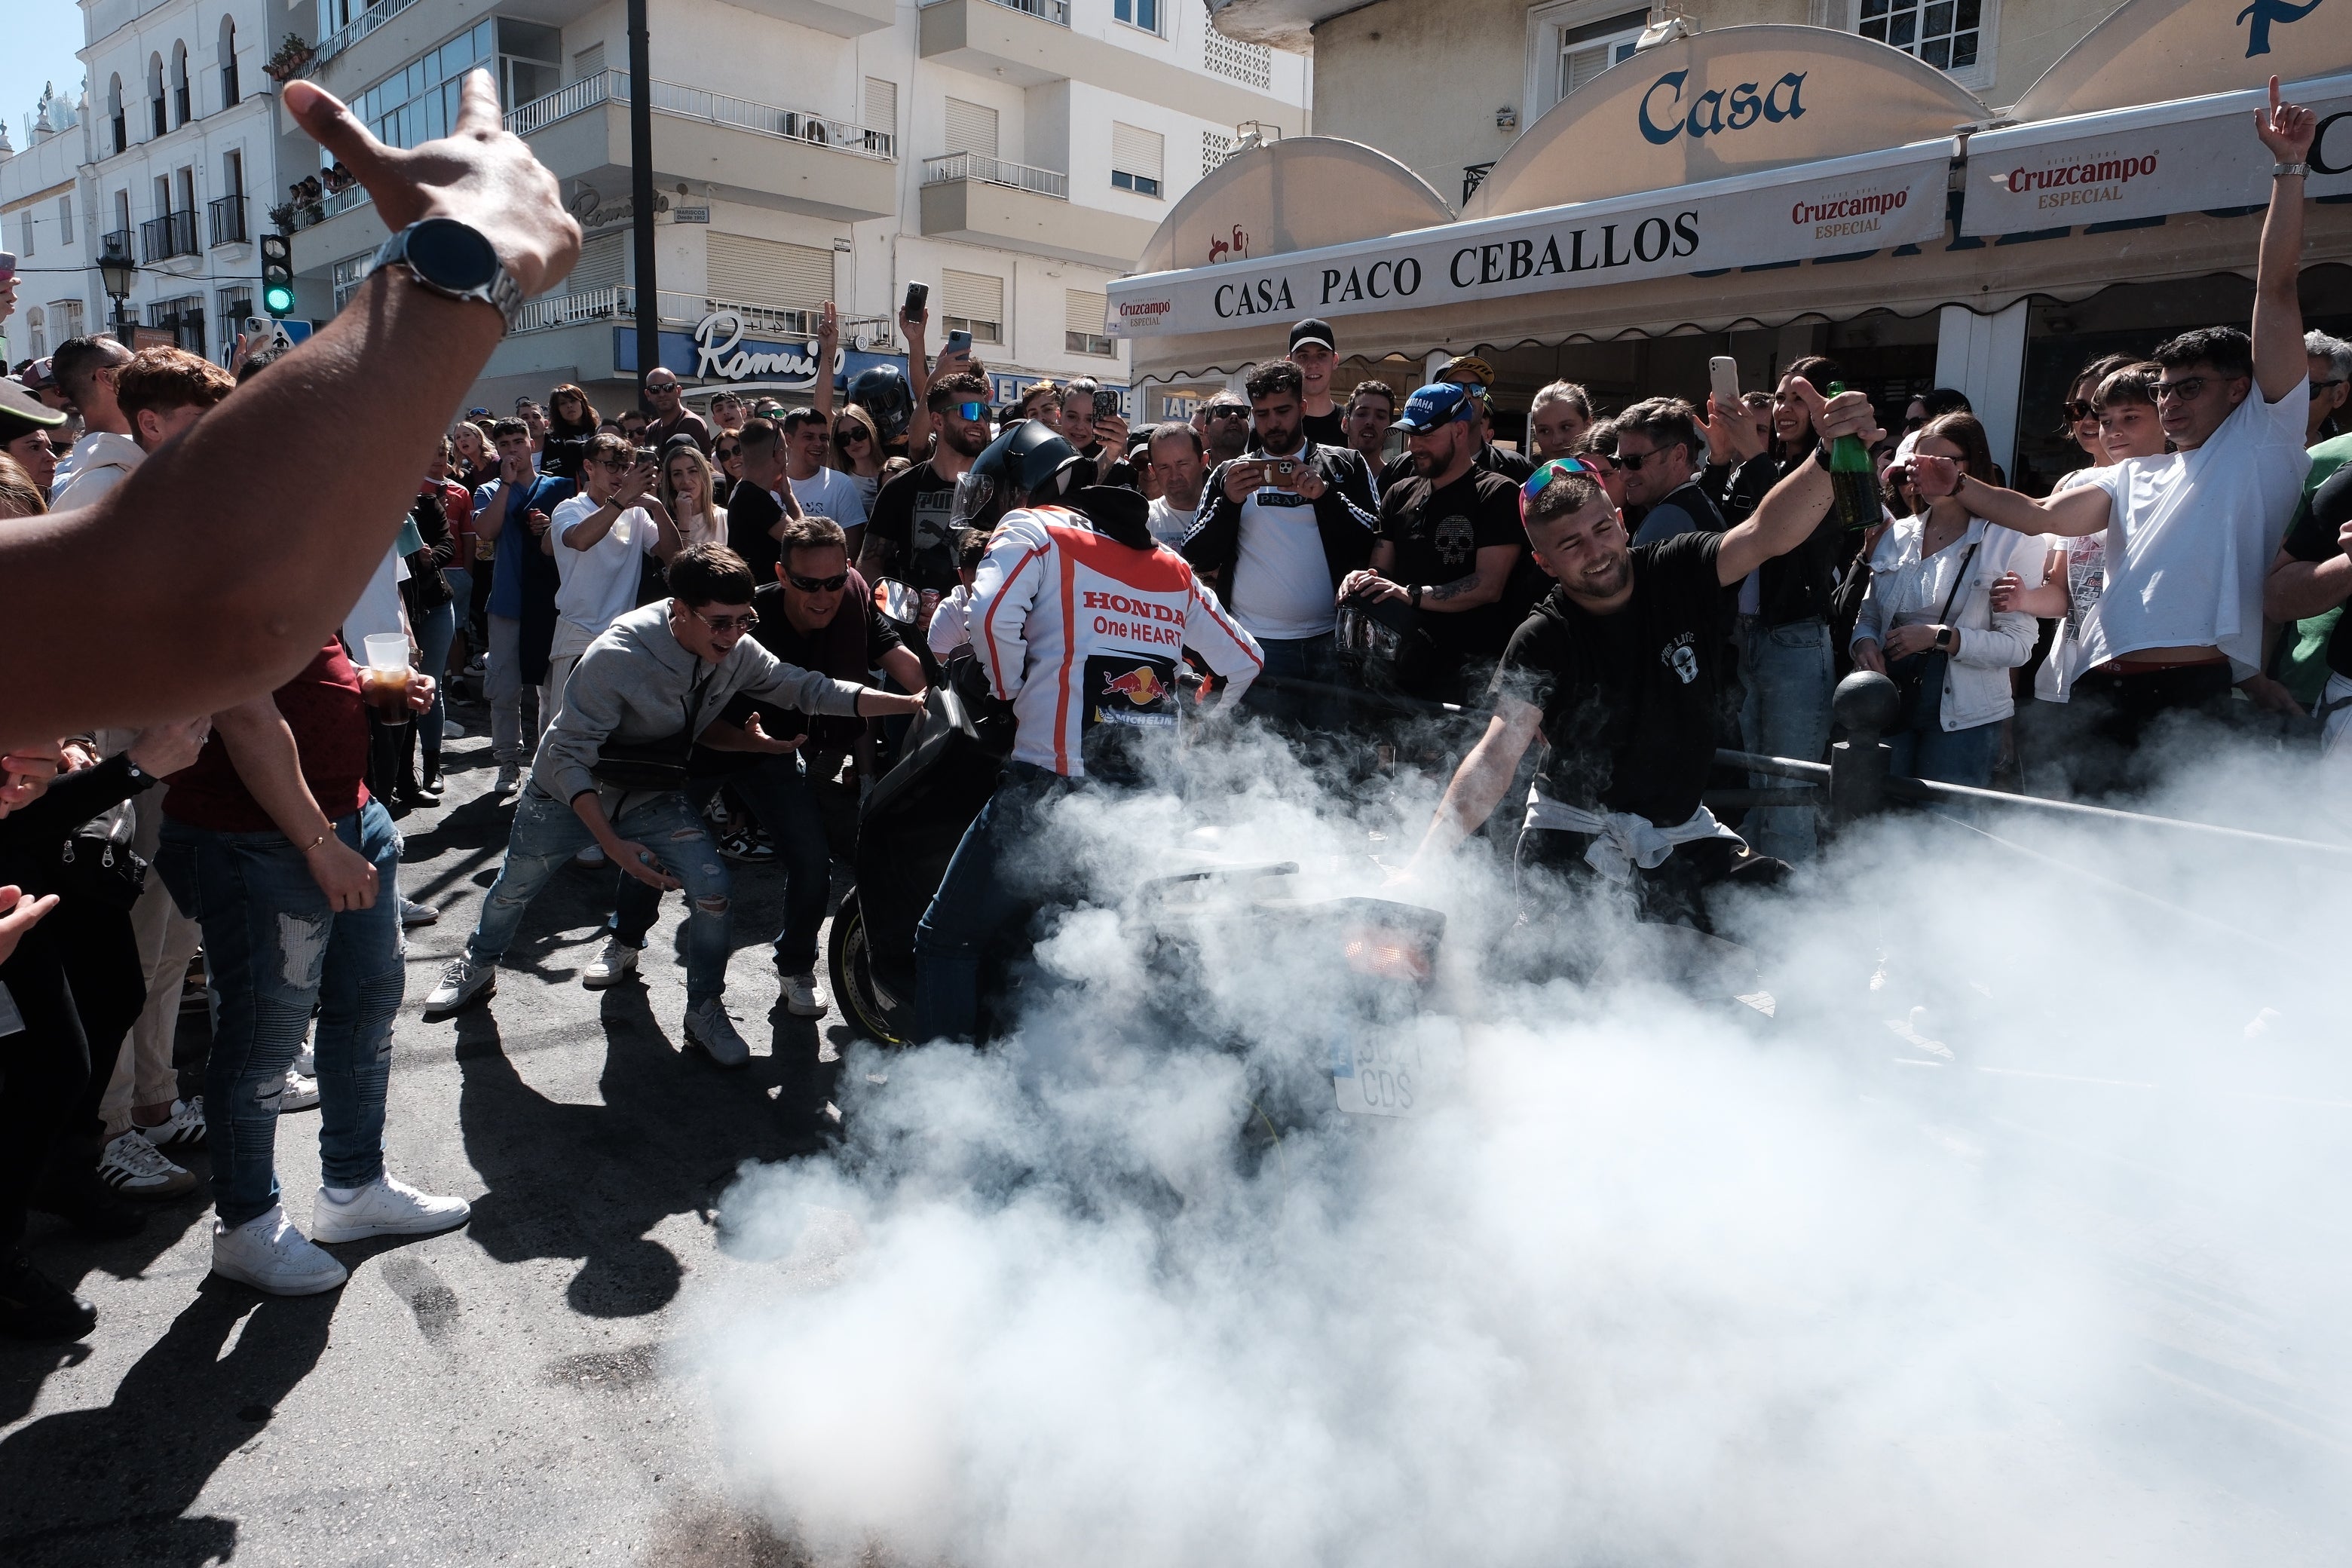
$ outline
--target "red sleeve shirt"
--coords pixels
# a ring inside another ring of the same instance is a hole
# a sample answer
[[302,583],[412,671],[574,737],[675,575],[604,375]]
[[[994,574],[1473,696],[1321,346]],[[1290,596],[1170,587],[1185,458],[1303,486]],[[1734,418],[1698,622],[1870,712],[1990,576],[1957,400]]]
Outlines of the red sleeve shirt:
[[[302,774],[320,807],[331,821],[356,812],[369,797],[363,783],[369,743],[369,723],[358,677],[339,640],[331,637],[309,666],[273,694],[274,702],[289,724],[298,749]],[[167,818],[199,828],[227,833],[274,832],[278,827],[241,780],[217,731],[207,742],[194,763],[168,778],[163,809]]]

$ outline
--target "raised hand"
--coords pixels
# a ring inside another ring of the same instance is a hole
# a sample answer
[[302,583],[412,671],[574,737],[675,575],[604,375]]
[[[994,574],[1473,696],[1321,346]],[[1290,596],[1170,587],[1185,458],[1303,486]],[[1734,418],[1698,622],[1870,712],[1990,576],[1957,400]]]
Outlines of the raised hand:
[[2269,80],[2268,106],[2253,111],[2257,134],[2280,163],[2306,163],[2316,132],[2317,118],[2312,110],[2282,102],[2279,78],[2273,76]]

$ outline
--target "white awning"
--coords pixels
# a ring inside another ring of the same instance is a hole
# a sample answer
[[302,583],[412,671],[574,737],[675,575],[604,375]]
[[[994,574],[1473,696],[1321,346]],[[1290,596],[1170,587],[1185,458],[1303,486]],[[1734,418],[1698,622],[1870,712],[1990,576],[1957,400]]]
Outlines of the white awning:
[[1260,322],[1450,306],[1594,286],[1863,253],[1929,241],[1944,235],[1952,144],[1941,140],[1676,188],[1451,225],[1318,249],[1117,279],[1110,286],[1112,333],[1137,338],[1243,329]]
[[[1969,142],[1961,234],[1996,236],[2105,225],[2265,205],[2269,198],[2273,156],[2252,132],[2252,110],[2267,103],[2267,88],[2039,122],[1977,134]],[[2352,196],[2352,74],[2283,87],[2283,97],[2317,111],[2321,129],[2311,153],[2307,196]]]

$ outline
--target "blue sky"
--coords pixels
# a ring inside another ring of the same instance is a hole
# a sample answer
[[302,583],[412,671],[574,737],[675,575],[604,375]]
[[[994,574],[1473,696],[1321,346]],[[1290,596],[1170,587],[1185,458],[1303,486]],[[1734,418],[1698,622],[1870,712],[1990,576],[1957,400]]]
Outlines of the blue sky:
[[12,142],[22,150],[25,118],[32,112],[46,81],[55,81],[60,95],[71,100],[79,88],[82,68],[75,54],[82,43],[82,16],[74,0],[0,0],[7,13],[5,49],[0,49],[0,115],[5,115]]

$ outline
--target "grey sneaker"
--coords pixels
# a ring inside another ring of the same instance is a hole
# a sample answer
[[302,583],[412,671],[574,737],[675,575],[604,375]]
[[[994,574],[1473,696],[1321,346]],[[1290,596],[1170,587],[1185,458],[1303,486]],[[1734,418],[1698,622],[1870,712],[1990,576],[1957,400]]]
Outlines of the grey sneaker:
[[496,965],[476,963],[465,954],[448,963],[437,984],[425,999],[423,1015],[428,1019],[457,1011],[475,1000],[495,994]]
[[717,1066],[737,1069],[748,1064],[751,1050],[726,1012],[723,998],[712,998],[690,1006],[685,1018],[685,1030],[688,1042],[704,1049]]
[[441,917],[440,910],[431,906],[402,897],[401,901],[401,923],[404,929],[436,923]]
[[521,786],[521,770],[519,763],[500,763],[498,774],[495,794],[499,798],[509,797],[518,793]]

